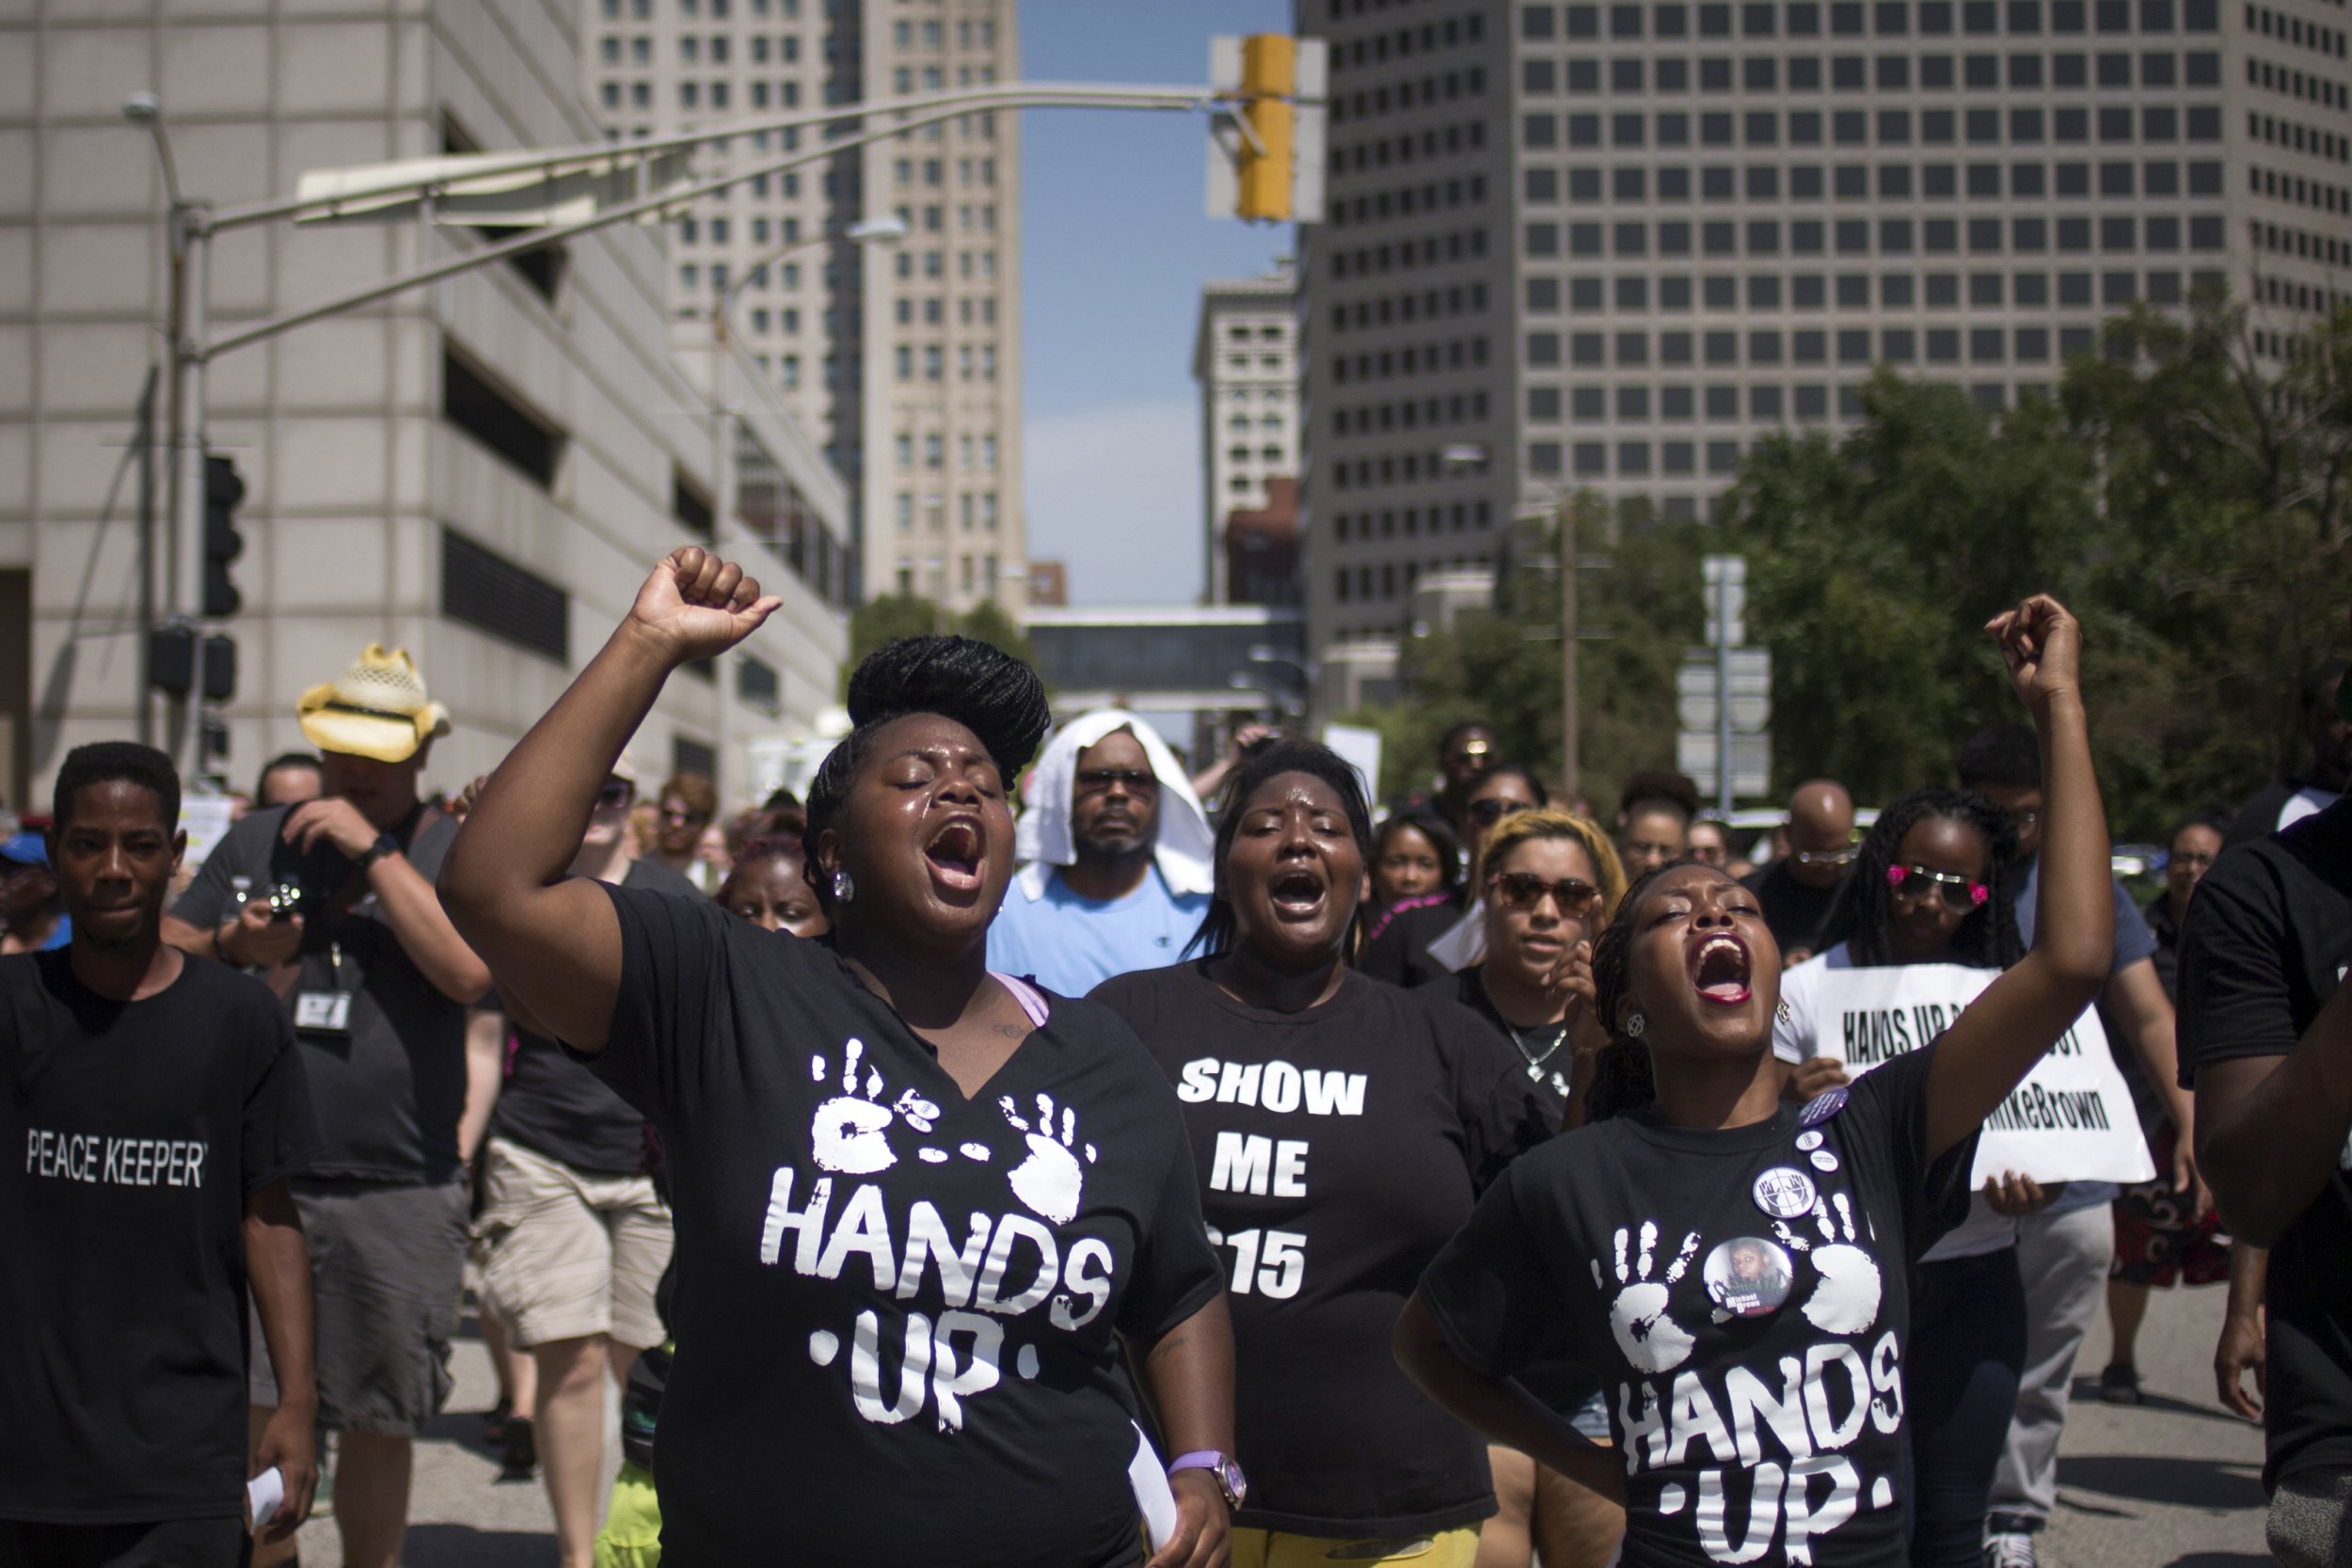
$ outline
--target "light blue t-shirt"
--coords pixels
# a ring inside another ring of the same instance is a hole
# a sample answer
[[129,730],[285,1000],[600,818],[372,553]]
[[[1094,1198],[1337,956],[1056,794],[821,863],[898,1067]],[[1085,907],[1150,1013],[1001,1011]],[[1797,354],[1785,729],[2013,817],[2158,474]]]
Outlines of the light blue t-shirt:
[[1031,901],[1018,884],[1009,889],[988,935],[988,962],[992,970],[1032,977],[1047,990],[1080,998],[1112,975],[1174,964],[1195,933],[1211,902],[1207,895],[1173,895],[1155,864],[1135,893],[1107,903],[1083,898],[1070,889],[1057,869],[1049,871],[1043,895]]

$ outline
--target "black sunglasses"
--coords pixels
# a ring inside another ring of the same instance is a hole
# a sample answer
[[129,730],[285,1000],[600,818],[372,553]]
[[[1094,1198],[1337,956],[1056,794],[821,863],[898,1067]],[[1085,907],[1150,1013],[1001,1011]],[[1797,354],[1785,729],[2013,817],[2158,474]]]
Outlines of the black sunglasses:
[[597,806],[606,809],[629,805],[634,800],[634,785],[628,781],[616,778],[609,778],[599,790],[597,798]]
[[1156,791],[1158,784],[1157,777],[1147,769],[1085,769],[1075,775],[1075,793],[1082,797],[1107,793],[1115,787],[1123,786],[1131,795]]
[[1489,798],[1471,801],[1466,810],[1470,819],[1483,827],[1491,828],[1505,816],[1518,812],[1534,809],[1531,802]]
[[1491,875],[1486,882],[1503,907],[1514,911],[1533,911],[1549,895],[1563,916],[1580,916],[1594,906],[1600,895],[1600,888],[1574,877],[1552,882],[1532,873],[1513,872]]

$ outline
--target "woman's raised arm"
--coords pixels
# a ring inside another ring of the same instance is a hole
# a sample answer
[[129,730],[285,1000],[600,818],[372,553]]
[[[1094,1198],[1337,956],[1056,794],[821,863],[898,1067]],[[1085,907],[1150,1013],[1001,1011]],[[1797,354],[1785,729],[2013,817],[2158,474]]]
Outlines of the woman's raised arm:
[[1928,1081],[1926,1134],[1931,1160],[1954,1147],[1980,1125],[2095,998],[2107,978],[2114,945],[2109,838],[2091,761],[2079,679],[2080,627],[2056,599],[2038,594],[1989,622],[1986,628],[1998,641],[2017,690],[2031,713],[2042,743],[2045,817],[2034,942],[2029,952],[1968,1006],[1939,1043]]
[[599,793],[627,741],[642,722],[667,677],[680,663],[723,653],[755,630],[781,604],[738,566],[696,546],[676,550],[653,569],[629,612],[596,656],[488,779],[446,858],[437,886],[451,920],[508,993],[564,1041],[584,1052],[603,1049],[621,979],[621,935],[608,896],[595,880],[565,877]]

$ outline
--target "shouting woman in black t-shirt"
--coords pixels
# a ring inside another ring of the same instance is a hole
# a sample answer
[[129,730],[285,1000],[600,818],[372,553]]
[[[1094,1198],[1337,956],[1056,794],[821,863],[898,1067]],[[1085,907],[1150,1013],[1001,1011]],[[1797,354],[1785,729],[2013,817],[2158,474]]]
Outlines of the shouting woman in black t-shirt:
[[[2048,780],[2042,919],[2030,953],[1984,990],[1940,1038],[1803,1106],[1785,1101],[1770,1039],[1778,999],[1779,954],[1752,894],[1713,867],[1672,865],[1636,884],[1594,953],[1597,1007],[1616,1037],[1602,1053],[1590,1122],[1509,1167],[1428,1273],[1395,1328],[1396,1357],[1434,1399],[1489,1435],[1626,1502],[1629,1568],[1705,1568],[1723,1562],[1899,1565],[1905,1559],[1901,1465],[1911,1262],[1960,1215],[1979,1127],[2104,984],[2112,939],[2106,834],[2078,686],[2079,627],[2059,604],[2038,595],[1989,624],[2042,736]],[[1511,1381],[1529,1362],[1565,1355],[1601,1373],[1617,1451],[1587,1445]]]
[[[677,1230],[676,1354],[664,1395],[657,1471],[665,1562],[1044,1564],[1125,1568],[1145,1560],[1138,1498],[1175,1500],[1154,1524],[1154,1568],[1212,1568],[1224,1558],[1232,1469],[1231,1331],[1173,1094],[1130,1032],[1107,1012],[987,972],[984,937],[1011,873],[1013,829],[1004,784],[1031,756],[1048,721],[1042,688],[1025,665],[961,638],[905,639],[861,664],[848,693],[855,731],[825,760],[810,792],[806,861],[834,929],[825,940],[785,940],[719,907],[562,877],[608,768],[674,669],[732,648],[778,607],[735,566],[690,546],[658,565],[605,647],[490,779],[442,871],[441,896],[504,987],[659,1127]],[[1162,1482],[1139,1429],[1123,1357],[1131,1346],[1150,1384],[1161,1430],[1183,1456]]]
[[1216,843],[1215,896],[1199,939],[1208,957],[1108,980],[1092,994],[1133,1025],[1176,1085],[1200,1176],[1211,1240],[1228,1252],[1237,1364],[1237,1427],[1252,1486],[1234,1528],[1234,1568],[1340,1557],[1363,1565],[1409,1559],[1420,1568],[1469,1568],[1481,1518],[1495,1512],[1483,1445],[1413,1389],[1386,1353],[1389,1329],[1424,1264],[1469,1215],[1477,1193],[1514,1154],[1549,1135],[1555,1119],[1512,1050],[1458,1009],[1444,1017],[1345,965],[1372,825],[1355,770],[1324,746],[1287,741],[1249,760],[1230,783]]

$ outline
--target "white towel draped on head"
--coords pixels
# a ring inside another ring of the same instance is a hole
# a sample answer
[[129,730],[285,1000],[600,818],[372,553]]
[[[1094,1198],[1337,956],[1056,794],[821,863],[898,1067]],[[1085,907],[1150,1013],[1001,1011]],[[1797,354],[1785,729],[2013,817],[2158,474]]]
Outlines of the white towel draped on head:
[[1016,853],[1023,865],[1015,883],[1031,901],[1043,895],[1050,867],[1073,864],[1077,857],[1071,827],[1078,753],[1123,728],[1133,734],[1142,747],[1159,786],[1155,863],[1170,892],[1179,895],[1211,893],[1214,883],[1214,836],[1203,810],[1175,755],[1147,721],[1126,710],[1104,709],[1079,715],[1053,736],[1031,772],[1025,794],[1025,807],[1017,822]]

